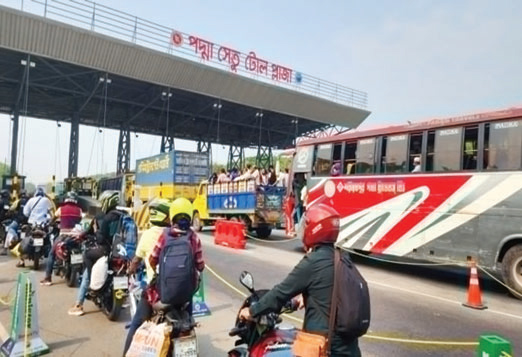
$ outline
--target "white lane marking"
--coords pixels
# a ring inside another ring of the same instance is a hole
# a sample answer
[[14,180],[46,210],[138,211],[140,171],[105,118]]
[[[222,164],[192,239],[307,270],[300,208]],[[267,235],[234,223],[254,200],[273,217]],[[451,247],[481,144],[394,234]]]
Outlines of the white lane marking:
[[[415,295],[417,295],[434,299],[457,305],[462,305],[462,302],[441,297],[411,290],[390,285],[374,281],[367,280],[368,284],[384,287],[390,289],[396,290]],[[482,311],[500,315],[522,320],[522,316],[503,312],[492,309],[487,309]]]

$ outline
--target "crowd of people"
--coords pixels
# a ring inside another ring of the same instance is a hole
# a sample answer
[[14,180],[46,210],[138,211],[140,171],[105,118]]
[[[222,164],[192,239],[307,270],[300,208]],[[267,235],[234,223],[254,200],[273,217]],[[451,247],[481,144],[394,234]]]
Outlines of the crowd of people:
[[[308,253],[282,283],[277,285],[254,306],[242,310],[239,317],[247,320],[271,311],[276,312],[280,310],[284,302],[297,296],[301,296],[302,305],[305,309],[306,322],[303,328],[309,332],[324,335],[328,330],[334,271],[333,246],[339,232],[339,215],[330,206],[306,207],[306,178],[303,173],[293,178],[290,196],[294,201],[291,221],[299,223],[303,241]],[[161,284],[172,280],[162,279],[162,274],[168,274],[168,261],[177,254],[169,254],[169,249],[178,246],[173,242],[187,241],[194,273],[189,279],[192,283],[184,295],[189,305],[198,284],[200,275],[205,267],[200,239],[191,226],[193,208],[191,202],[183,197],[170,202],[164,199],[155,199],[148,204],[150,228],[142,233],[135,253],[128,265],[128,274],[134,274],[142,265],[146,268],[146,285],[131,323],[127,337],[124,343],[124,356],[132,343],[134,334],[144,321],[150,320],[153,311],[152,306],[162,298]],[[119,210],[120,195],[115,191],[106,191],[100,197],[101,213],[92,219],[88,228],[74,238],[84,240],[90,235],[95,243],[84,247],[83,256],[85,268],[74,306],[67,312],[71,315],[80,316],[84,314],[83,306],[87,293],[93,265],[100,257],[108,255],[112,246],[121,214],[126,214]],[[211,178],[211,182],[216,183],[254,179],[259,184],[288,186],[288,169],[277,177],[272,166],[266,172],[248,164],[242,173],[222,170]],[[61,233],[67,236],[82,219],[82,211],[78,204],[76,194],[70,192],[53,218],[59,218]],[[22,209],[23,215],[30,224],[47,218],[52,214],[48,198],[42,190],[38,190],[34,196],[25,203]],[[360,356],[357,338],[346,339],[334,332],[334,339],[331,345],[332,356]],[[51,286],[54,257],[51,253],[48,259],[45,276],[40,285]],[[61,240],[56,238],[54,245]],[[18,265],[23,266],[23,260]]]
[[209,183],[214,184],[226,183],[243,180],[255,180],[256,185],[287,187],[289,174],[288,168],[277,174],[273,166],[269,166],[268,170],[263,168],[259,168],[255,165],[247,164],[241,172],[236,168],[228,170],[222,168],[219,173],[213,173],[209,179]]

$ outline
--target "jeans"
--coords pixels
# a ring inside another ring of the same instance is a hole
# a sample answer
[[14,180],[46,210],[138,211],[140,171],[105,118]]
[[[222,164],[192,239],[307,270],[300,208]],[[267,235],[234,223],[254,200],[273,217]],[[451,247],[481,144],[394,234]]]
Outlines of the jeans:
[[81,284],[78,291],[77,300],[77,304],[82,305],[83,305],[89,285],[90,279],[89,271],[88,268],[85,268],[82,277]]
[[47,259],[45,275],[46,280],[47,279],[51,279],[51,277],[55,261],[56,260],[54,250],[54,244],[52,249],[51,247],[51,250]]
[[15,220],[14,219],[6,229],[6,238],[4,244],[4,248],[8,249],[13,239],[17,237],[18,233],[17,234],[18,225],[19,225],[17,221]]
[[147,320],[151,318],[152,314],[152,308],[147,299],[144,293],[139,302],[137,307],[136,312],[130,324],[128,334],[125,343],[123,356],[126,354],[130,346],[135,333],[140,326]]

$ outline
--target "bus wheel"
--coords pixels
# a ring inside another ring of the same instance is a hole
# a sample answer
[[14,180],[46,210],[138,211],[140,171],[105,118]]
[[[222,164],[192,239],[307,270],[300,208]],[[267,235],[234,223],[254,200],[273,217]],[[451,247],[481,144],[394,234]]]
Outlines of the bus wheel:
[[502,273],[505,283],[511,288],[518,292],[519,294],[512,293],[516,298],[522,299],[522,245],[518,244],[510,248],[506,253],[503,259],[502,264]]
[[192,225],[195,231],[200,232],[202,231],[203,225],[201,221],[200,216],[198,212],[195,212],[193,216],[193,218]]

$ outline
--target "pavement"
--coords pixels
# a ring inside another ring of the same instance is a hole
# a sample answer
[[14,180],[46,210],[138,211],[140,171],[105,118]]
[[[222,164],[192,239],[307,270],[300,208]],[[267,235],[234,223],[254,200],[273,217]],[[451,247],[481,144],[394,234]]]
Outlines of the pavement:
[[[468,276],[465,269],[450,267],[416,267],[377,262],[354,256],[355,262],[369,283],[372,306],[372,320],[370,333],[359,341],[364,356],[469,356],[474,355],[478,338],[483,332],[495,332],[512,341],[516,356],[522,349],[522,302],[510,296],[493,282],[481,276],[481,283],[484,287],[484,299],[489,309],[481,311],[461,307],[465,300]],[[233,327],[236,314],[243,298],[240,293],[246,291],[238,282],[239,273],[244,269],[253,273],[256,288],[270,288],[283,279],[304,255],[299,241],[276,241],[282,238],[281,232],[274,232],[274,242],[264,242],[249,240],[245,250],[237,250],[214,245],[210,234],[204,231],[201,235],[205,260],[210,269],[206,269],[206,299],[213,314],[198,319],[201,325],[197,330],[200,356],[223,356],[233,346],[234,340],[228,336],[229,329]],[[38,286],[40,326],[41,336],[51,349],[51,356],[120,356],[126,334],[125,326],[130,319],[126,310],[119,322],[110,322],[90,301],[85,304],[86,315],[79,317],[67,316],[67,310],[75,301],[76,289],[69,288],[59,279],[55,279],[56,283],[49,287]],[[0,257],[0,296],[6,295],[15,285],[18,269],[14,267],[16,260],[6,257]],[[0,306],[0,323],[7,328],[10,320],[10,311],[6,306]],[[296,319],[287,321],[297,326],[303,313],[297,313]],[[43,271],[35,273],[37,282],[43,277]],[[219,278],[212,274],[211,269]]]

